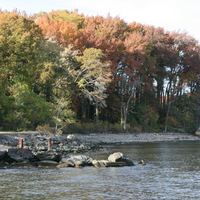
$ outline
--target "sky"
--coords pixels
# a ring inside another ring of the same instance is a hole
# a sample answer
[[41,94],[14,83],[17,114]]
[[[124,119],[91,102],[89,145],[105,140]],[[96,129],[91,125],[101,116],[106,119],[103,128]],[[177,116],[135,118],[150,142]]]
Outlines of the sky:
[[77,8],[79,14],[83,14],[86,16],[94,16],[98,15],[106,17],[109,13],[113,17],[118,16],[126,22],[129,23],[136,21],[136,22],[147,25],[152,25],[156,27],[161,27],[168,31],[187,32],[191,36],[198,40],[200,44],[200,0],[0,0],[0,9],[5,10],[12,11],[15,7],[21,11],[26,11],[27,14],[39,13],[40,11],[49,12],[53,10],[65,10],[72,11]]

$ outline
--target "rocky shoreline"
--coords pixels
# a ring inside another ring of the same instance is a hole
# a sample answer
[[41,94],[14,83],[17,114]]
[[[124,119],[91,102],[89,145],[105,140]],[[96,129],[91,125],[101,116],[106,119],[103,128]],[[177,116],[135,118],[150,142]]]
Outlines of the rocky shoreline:
[[64,135],[42,134],[35,131],[29,131],[25,132],[0,132],[0,150],[7,150],[8,148],[17,147],[20,138],[24,139],[24,144],[25,148],[33,150],[35,148],[39,150],[47,150],[47,139],[52,138],[53,148],[61,151],[66,149],[66,152],[74,152],[77,150],[90,150],[94,148],[98,147],[103,144],[122,144],[127,143],[150,142],[167,142],[190,141],[200,141],[200,136],[198,135],[187,133],[123,133],[119,134],[105,133],[75,134]]
[[[102,166],[106,167],[113,166],[111,167],[122,166],[132,166],[136,165],[122,154],[124,153],[116,152],[121,155],[117,162],[111,162],[109,159],[105,161],[98,161],[84,155],[84,153],[88,152],[101,151],[105,150],[104,145],[115,144],[135,143],[142,142],[167,142],[190,141],[200,141],[200,137],[198,135],[194,135],[185,133],[148,133],[132,134],[128,133],[118,134],[105,134],[101,133],[81,134],[57,135],[49,134],[43,134],[36,132],[0,132],[0,162],[1,166],[5,166],[5,164],[11,166],[27,166],[27,165],[44,167],[49,166],[66,167],[89,166],[93,166],[97,167]],[[20,147],[19,140],[23,141],[23,147]]]
[[200,141],[200,137],[198,135],[187,133],[136,133],[132,133],[112,134],[103,134],[97,133],[99,134],[77,134],[77,137],[79,137],[83,139],[85,141],[87,141],[100,144],[118,144],[129,143],[148,142],[169,142],[188,141]]

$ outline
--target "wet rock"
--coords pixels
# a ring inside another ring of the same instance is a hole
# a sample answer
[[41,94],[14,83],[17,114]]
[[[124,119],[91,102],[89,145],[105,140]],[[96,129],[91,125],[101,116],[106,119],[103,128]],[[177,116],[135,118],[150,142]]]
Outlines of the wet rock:
[[27,149],[18,148],[14,148],[12,149],[8,149],[6,160],[9,162],[22,162],[26,160],[30,161],[34,159],[34,155],[31,150]]
[[[87,164],[82,161],[77,161],[74,163],[74,167],[78,168],[88,166]],[[89,166],[90,166],[90,165],[89,164]]]
[[120,152],[117,152],[112,154],[108,157],[108,161],[113,162],[121,161],[123,159],[124,155]]
[[147,164],[142,160],[136,165],[139,166],[143,166]]
[[115,153],[110,155],[108,160],[96,160],[91,158],[91,157],[84,155],[69,155],[65,157],[64,156],[57,167],[59,168],[66,167],[80,167],[89,166],[93,166],[97,168],[102,167],[117,167],[130,166],[134,166],[134,165],[133,161],[128,158],[121,153],[119,152]]
[[57,168],[61,168],[70,167],[74,167],[75,165],[75,164],[69,161],[70,162],[66,162],[58,165]]
[[93,160],[92,165],[97,168],[102,167],[106,167],[106,166],[109,161],[107,160]]
[[69,156],[62,158],[62,159],[60,163],[60,164],[64,163],[68,163],[65,165],[61,165],[58,167],[66,166],[64,167],[68,166],[68,164],[72,166],[73,164],[75,168],[76,167],[91,166],[92,166],[93,159],[88,156],[84,155],[74,155],[76,156],[71,155],[73,156]]
[[48,151],[46,152],[37,152],[35,155],[36,159],[40,161],[47,160],[55,161],[56,162],[60,162],[62,157],[61,156],[61,155],[53,151]]
[[0,161],[3,161],[5,158],[7,154],[7,151],[0,151]]
[[105,163],[105,167],[119,167],[130,166],[134,166],[132,165],[127,164],[127,162],[123,162],[121,161],[119,162],[107,162]]
[[127,166],[134,166],[134,164],[132,160],[123,155],[124,154],[120,152],[116,152],[112,154],[108,157],[108,161],[113,162],[122,162],[126,163]]
[[[117,161],[119,162],[111,162],[107,160],[94,160],[92,164],[93,164],[93,166],[97,168],[102,167],[119,167],[130,166],[130,165],[126,163],[128,162]],[[132,164],[131,166],[133,166]]]

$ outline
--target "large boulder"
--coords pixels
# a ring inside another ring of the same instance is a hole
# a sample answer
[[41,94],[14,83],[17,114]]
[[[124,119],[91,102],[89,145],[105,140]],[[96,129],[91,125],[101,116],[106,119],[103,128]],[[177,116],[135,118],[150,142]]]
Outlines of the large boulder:
[[125,158],[124,157],[123,153],[120,152],[116,152],[112,154],[108,157],[108,161],[112,162],[116,162],[121,161]]
[[93,164],[94,167],[117,167],[130,166],[134,166],[134,164],[132,160],[128,158],[120,152],[116,152],[112,154],[108,157],[108,160],[93,160],[92,164]]
[[[70,156],[69,156],[62,158],[61,162],[59,163],[60,165],[58,166],[59,168],[64,167],[79,167],[88,166],[92,166],[93,159],[88,156],[84,155],[72,155]],[[62,164],[65,163],[67,164]]]
[[128,158],[124,155],[122,155],[124,154],[120,152],[116,152],[112,154],[108,157],[108,161],[111,162],[122,162],[126,163],[127,166],[134,166],[134,164],[132,160]]
[[7,151],[0,151],[0,161],[4,161],[5,157],[6,157]]
[[37,160],[41,161],[48,160],[54,161],[56,162],[60,162],[62,157],[61,156],[61,155],[56,152],[52,151],[49,151],[45,152],[37,152],[35,155]]
[[14,148],[12,149],[8,149],[7,156],[6,158],[8,162],[17,162],[32,161],[35,157],[33,153],[30,151],[32,150],[20,148]]

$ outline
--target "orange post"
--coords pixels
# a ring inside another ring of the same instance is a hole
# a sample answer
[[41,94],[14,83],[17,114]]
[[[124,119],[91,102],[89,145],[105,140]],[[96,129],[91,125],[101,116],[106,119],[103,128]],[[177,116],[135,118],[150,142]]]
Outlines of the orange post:
[[21,137],[19,140],[19,148],[23,148],[23,139]]

